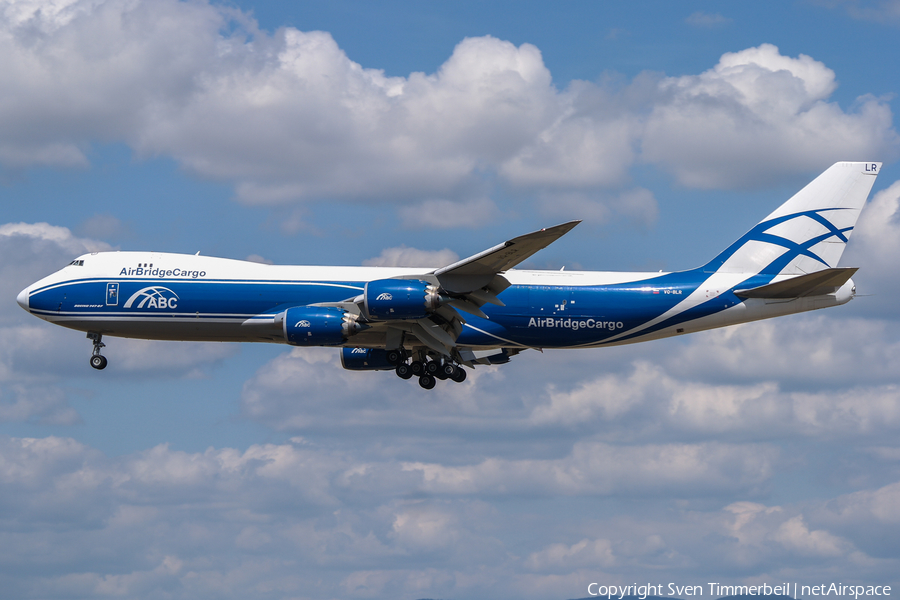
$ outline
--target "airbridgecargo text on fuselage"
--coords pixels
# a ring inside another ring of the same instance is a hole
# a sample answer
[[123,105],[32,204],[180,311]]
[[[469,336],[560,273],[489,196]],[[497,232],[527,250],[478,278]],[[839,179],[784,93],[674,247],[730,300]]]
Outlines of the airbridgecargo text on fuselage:
[[607,329],[611,331],[624,328],[624,323],[620,321],[604,321],[592,318],[582,319],[543,317],[537,318],[533,317],[529,320],[528,327],[555,328],[565,328],[574,330],[585,329]]
[[123,267],[118,276],[141,276],[165,278],[167,277],[190,278],[201,278],[206,276],[206,271],[175,269],[150,268],[142,267],[129,268]]

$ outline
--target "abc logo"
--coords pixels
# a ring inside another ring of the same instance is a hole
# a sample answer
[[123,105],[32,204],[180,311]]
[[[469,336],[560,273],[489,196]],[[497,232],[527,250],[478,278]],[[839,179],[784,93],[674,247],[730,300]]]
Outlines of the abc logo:
[[[159,309],[176,309],[179,298],[171,289],[160,286],[152,286],[140,290],[132,295],[125,303],[123,307],[128,308],[134,307],[140,309],[148,308]],[[136,306],[133,305],[137,302]]]

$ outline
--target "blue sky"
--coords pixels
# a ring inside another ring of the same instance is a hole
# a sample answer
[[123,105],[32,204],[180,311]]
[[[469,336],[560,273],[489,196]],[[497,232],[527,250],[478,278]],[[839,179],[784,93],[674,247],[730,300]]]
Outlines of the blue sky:
[[[900,251],[900,138],[896,132],[898,2],[405,3],[59,1],[0,2],[0,286],[0,501],[0,587],[21,598],[571,598],[587,596],[587,583],[617,584],[648,580],[683,584],[835,581],[900,586],[900,445],[900,355],[896,266]],[[846,307],[653,343],[592,351],[523,354],[504,367],[480,369],[461,386],[441,386],[427,394],[389,374],[347,373],[332,350],[292,350],[286,347],[107,340],[110,367],[101,373],[87,366],[90,344],[82,335],[37,321],[14,305],[17,291],[86,251],[119,249],[187,252],[289,264],[445,264],[519,234],[577,217],[585,222],[527,264],[539,268],[676,270],[702,264],[837,160],[881,160],[885,165],[841,264],[858,267],[859,298]]]

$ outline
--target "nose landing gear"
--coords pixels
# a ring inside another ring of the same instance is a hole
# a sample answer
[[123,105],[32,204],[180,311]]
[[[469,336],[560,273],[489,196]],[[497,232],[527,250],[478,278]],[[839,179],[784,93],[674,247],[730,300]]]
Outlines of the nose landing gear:
[[86,338],[93,340],[93,351],[90,360],[90,365],[94,368],[100,370],[104,369],[107,366],[108,360],[100,353],[102,348],[106,346],[102,341],[102,334],[90,332],[88,332]]

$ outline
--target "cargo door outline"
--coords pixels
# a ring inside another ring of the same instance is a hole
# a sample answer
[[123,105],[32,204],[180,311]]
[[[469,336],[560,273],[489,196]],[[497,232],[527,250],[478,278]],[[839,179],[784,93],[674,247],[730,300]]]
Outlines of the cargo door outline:
[[119,282],[113,282],[107,283],[106,294],[106,306],[118,306],[119,290]]

